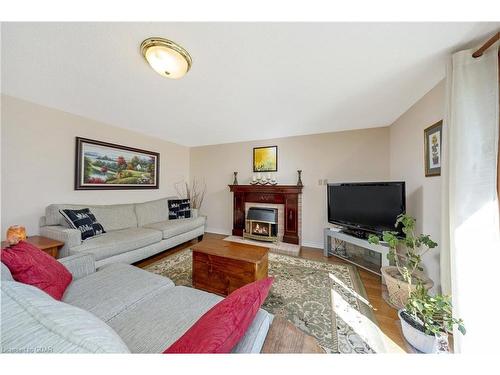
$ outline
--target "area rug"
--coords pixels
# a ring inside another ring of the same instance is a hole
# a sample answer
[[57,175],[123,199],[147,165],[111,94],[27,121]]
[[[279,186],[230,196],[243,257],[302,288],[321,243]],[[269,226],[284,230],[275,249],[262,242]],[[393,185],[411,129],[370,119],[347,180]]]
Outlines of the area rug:
[[[337,263],[333,264],[278,254],[269,253],[269,275],[274,276],[275,281],[263,308],[276,316],[284,317],[306,333],[315,337],[323,348],[329,353],[371,353],[384,351],[383,341],[380,336],[378,327],[357,270],[351,265]],[[176,285],[191,286],[192,253],[190,249],[186,249],[144,268],[148,271],[168,277],[174,281]]]
[[252,240],[241,237],[231,235],[224,238],[225,241],[229,241],[265,247],[269,248],[271,252],[287,255],[298,256],[301,248],[299,245],[291,244],[279,241],[275,243],[271,242],[265,242]]

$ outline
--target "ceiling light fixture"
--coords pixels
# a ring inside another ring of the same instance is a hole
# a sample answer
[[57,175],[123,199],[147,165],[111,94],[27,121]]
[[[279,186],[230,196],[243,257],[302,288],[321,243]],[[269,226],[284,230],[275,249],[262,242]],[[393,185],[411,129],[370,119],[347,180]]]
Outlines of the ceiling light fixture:
[[175,79],[181,78],[190,70],[192,63],[191,57],[185,49],[176,43],[170,40],[158,37],[154,37],[144,40],[141,44],[141,53],[153,70],[165,77]]

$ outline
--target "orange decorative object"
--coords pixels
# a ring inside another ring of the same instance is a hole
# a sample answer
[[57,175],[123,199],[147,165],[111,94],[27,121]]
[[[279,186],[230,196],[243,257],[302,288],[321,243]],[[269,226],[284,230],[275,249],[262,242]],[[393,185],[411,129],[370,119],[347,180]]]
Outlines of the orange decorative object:
[[18,243],[23,240],[26,240],[27,236],[26,235],[26,231],[25,227],[19,225],[16,225],[9,227],[7,231],[7,241],[9,245],[13,245]]

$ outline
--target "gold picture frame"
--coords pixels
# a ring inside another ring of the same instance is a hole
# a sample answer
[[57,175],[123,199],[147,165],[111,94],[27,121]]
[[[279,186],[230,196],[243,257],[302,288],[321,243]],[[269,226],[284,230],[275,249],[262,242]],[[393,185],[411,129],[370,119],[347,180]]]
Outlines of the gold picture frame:
[[430,126],[424,130],[424,152],[425,174],[426,177],[441,176],[442,152],[442,125],[443,121],[441,120],[436,123]]

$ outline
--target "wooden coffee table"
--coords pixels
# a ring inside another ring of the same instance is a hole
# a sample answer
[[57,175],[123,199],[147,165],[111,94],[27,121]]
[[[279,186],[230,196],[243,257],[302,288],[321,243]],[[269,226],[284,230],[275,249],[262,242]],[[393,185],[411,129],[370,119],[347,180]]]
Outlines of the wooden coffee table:
[[268,248],[216,239],[206,239],[193,246],[191,249],[193,254],[193,263],[192,272],[193,286],[196,288],[221,295],[226,296],[235,290],[247,284],[268,277]]

